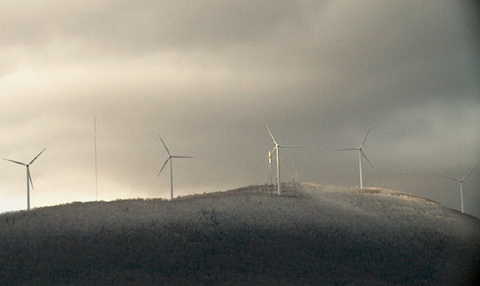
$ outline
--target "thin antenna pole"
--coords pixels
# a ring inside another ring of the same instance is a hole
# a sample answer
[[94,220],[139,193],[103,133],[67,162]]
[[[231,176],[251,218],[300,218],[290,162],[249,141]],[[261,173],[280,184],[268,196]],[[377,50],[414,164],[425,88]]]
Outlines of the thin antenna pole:
[[95,164],[95,183],[96,197],[97,202],[98,200],[98,177],[97,160],[97,151],[96,134],[96,117],[94,114],[94,146]]
[[295,157],[292,157],[292,164],[293,170],[292,181],[295,182],[298,180],[298,175],[295,164]]
[[[296,168],[296,164],[295,167],[295,175],[294,173],[295,177],[295,182],[298,182],[298,172]],[[294,163],[295,165],[295,161],[294,159]]]

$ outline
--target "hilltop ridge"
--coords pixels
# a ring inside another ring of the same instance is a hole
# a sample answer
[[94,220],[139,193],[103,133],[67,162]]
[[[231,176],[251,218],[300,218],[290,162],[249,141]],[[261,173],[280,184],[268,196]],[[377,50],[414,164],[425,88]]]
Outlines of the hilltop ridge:
[[79,203],[34,209],[28,212],[13,212],[0,215],[0,284],[11,285],[154,285],[160,284],[177,285],[195,284],[204,285],[311,285],[358,284],[381,285],[401,284],[418,285],[461,285],[472,279],[480,251],[480,221],[434,202],[403,192],[375,188],[349,189],[305,183],[284,185],[284,196],[275,196],[272,185],[258,185],[222,192],[188,196],[169,201],[158,199]]

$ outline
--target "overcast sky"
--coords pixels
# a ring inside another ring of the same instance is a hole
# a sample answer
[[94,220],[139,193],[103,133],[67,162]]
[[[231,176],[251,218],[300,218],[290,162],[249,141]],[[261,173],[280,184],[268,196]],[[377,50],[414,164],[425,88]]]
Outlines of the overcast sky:
[[[430,199],[459,210],[459,184],[439,175],[461,178],[480,162],[480,74],[477,8],[467,1],[189,1],[0,1],[0,157],[28,163],[43,149],[48,148],[30,167],[35,188],[31,193],[32,208],[95,199],[94,115],[97,129],[98,200],[136,198],[169,198],[169,169],[156,176],[168,156],[157,135],[162,137],[173,155],[190,155],[196,158],[174,160],[175,195],[210,192],[269,182],[267,155],[274,145],[266,129],[267,123],[280,144],[303,146],[302,149],[282,149],[283,181],[291,179],[293,157],[300,181],[345,187],[359,186],[357,152],[337,152],[343,148],[359,147],[368,129],[371,129],[363,150],[375,168],[364,163],[364,186],[397,189]],[[1,160],[0,165],[0,212],[26,209],[26,182],[25,167]],[[480,216],[480,168],[465,180],[465,212]]]

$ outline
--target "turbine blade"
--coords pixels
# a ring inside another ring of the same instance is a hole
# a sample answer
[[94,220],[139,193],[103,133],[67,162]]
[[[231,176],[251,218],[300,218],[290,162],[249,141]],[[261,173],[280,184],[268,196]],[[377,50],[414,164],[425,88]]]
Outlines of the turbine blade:
[[165,148],[169,156],[170,156],[170,152],[163,140],[159,134],[159,137]]
[[25,166],[27,166],[27,164],[20,162],[8,159],[4,159],[4,160],[12,162],[18,164]]
[[159,172],[157,176],[158,177],[161,173],[167,164],[170,159],[171,161],[171,157],[169,157],[165,162]]
[[336,151],[348,151],[355,150],[355,151],[360,149],[357,148],[348,148],[344,149],[340,149]]
[[360,148],[362,148],[365,143],[365,142],[370,131],[370,128],[367,132],[365,137]]
[[46,149],[47,148],[43,149],[33,160],[32,159],[28,165],[32,164]]
[[172,156],[172,158],[194,158],[196,157],[190,156]]
[[461,179],[461,183],[462,182],[475,170],[478,166],[478,165],[472,169],[468,174]]
[[34,188],[34,187],[30,172],[29,168],[28,167],[27,165],[27,178],[28,176],[27,181],[27,185],[29,182],[32,187],[33,190]]
[[373,169],[373,166],[369,160],[368,159],[364,152],[360,149],[359,151],[360,151],[362,155],[370,165]]
[[277,154],[275,152],[278,147],[277,146],[273,148],[271,152],[271,155],[272,157]]
[[278,146],[278,144],[275,139],[269,128],[267,124],[266,123],[266,127],[272,139],[276,146],[277,144]]
[[279,148],[301,148],[303,147],[296,146],[292,146],[282,145],[278,145]]
[[462,182],[459,180],[451,177],[440,175],[441,177],[449,179],[457,182]]

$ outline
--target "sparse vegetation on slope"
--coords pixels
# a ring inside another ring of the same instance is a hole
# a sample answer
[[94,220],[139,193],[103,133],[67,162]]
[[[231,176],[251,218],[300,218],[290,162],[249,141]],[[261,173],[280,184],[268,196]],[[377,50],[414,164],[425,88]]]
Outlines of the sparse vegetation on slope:
[[480,224],[478,220],[429,201],[400,192],[376,189],[343,189],[306,184],[284,186],[285,196],[279,197],[272,194],[271,186],[254,186],[222,193],[186,197],[172,201],[154,200],[133,200],[109,202],[80,203],[37,209],[27,212],[6,213],[0,216],[0,285],[344,285],[349,283],[375,285],[460,285],[468,280],[473,271],[474,263],[479,254]]

